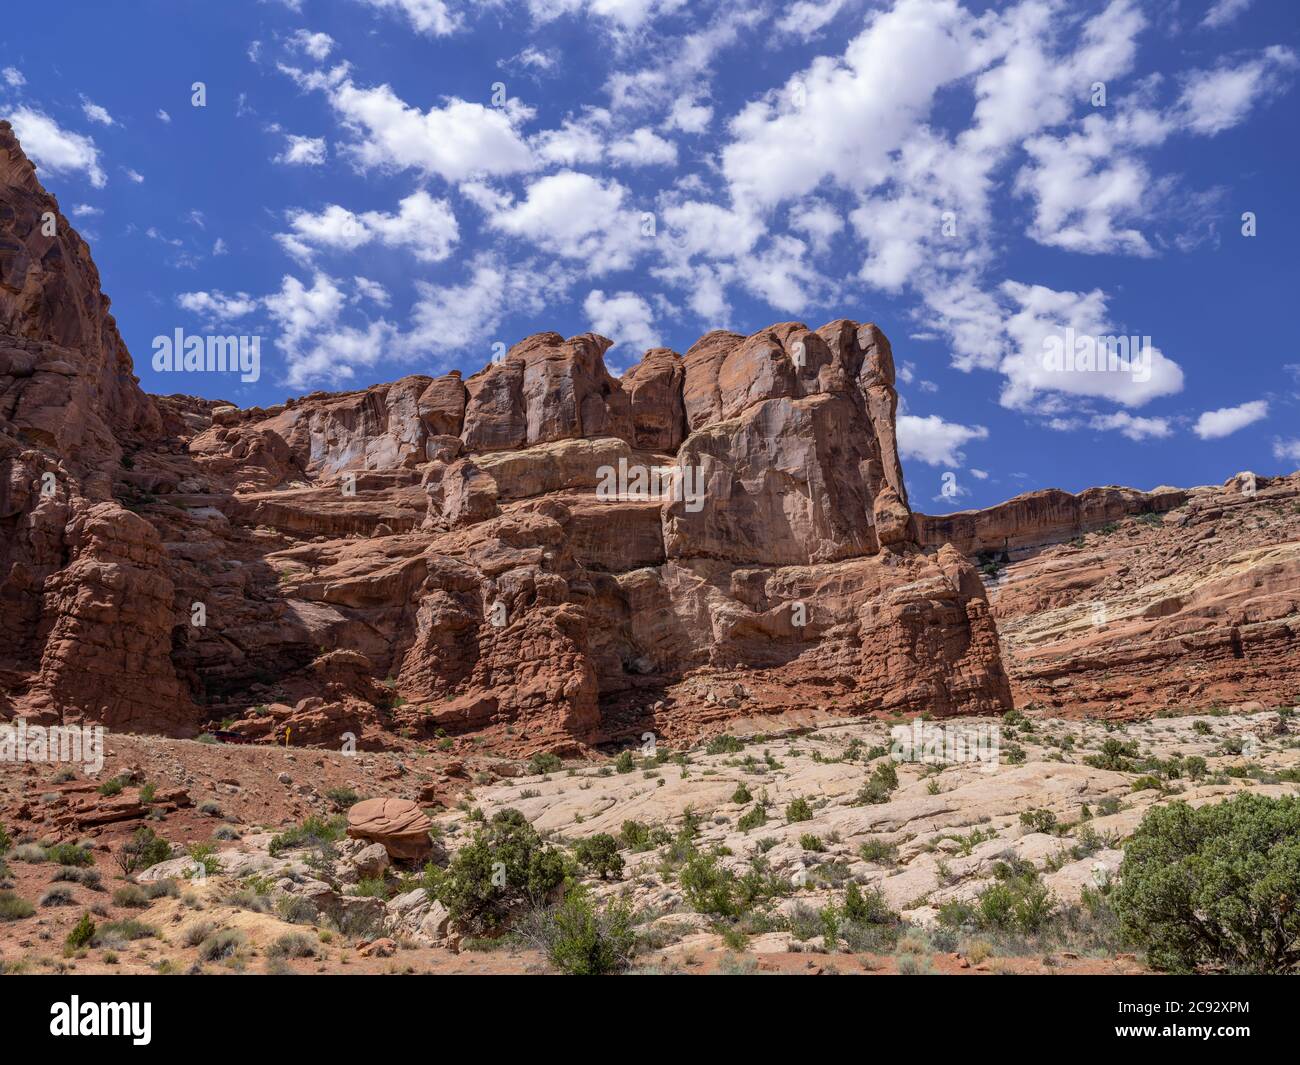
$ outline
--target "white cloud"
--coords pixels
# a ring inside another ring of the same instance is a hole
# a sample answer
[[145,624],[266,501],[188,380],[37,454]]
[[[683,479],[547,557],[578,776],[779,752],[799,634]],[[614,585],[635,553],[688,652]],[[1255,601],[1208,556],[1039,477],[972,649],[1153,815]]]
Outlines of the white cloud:
[[376,9],[395,12],[404,15],[406,19],[417,32],[434,37],[447,36],[455,32],[460,26],[460,20],[443,0],[358,0],[362,3]]
[[1289,82],[1288,76],[1298,65],[1296,54],[1288,48],[1274,46],[1266,49],[1259,57],[1235,66],[1223,65],[1211,71],[1198,71],[1190,77],[1180,97],[1181,119],[1193,132],[1213,136],[1242,122],[1255,105],[1279,93]]
[[581,119],[566,119],[559,128],[541,132],[533,140],[533,150],[542,162],[570,167],[598,163],[603,159],[605,151],[605,130],[609,122],[609,113],[597,108]]
[[172,120],[170,115],[165,109],[159,109],[156,114],[156,117],[165,124],[169,124]]
[[699,134],[705,132],[712,120],[714,111],[712,107],[699,103],[693,94],[685,94],[675,99],[664,128],[690,134]]
[[323,32],[310,32],[304,29],[298,29],[289,40],[291,45],[317,61],[324,61],[336,45],[335,40],[329,35]]
[[630,167],[638,167],[658,165],[675,165],[677,161],[677,149],[675,145],[646,127],[643,127],[609,145],[608,154],[614,164]]
[[780,33],[796,36],[806,41],[815,37],[846,6],[847,0],[799,0],[791,5],[775,26]]
[[51,118],[43,113],[27,107],[18,107],[9,117],[17,137],[27,155],[44,171],[57,175],[82,173],[93,187],[100,188],[107,184],[106,176],[100,164],[99,152],[91,138],[63,129]]
[[26,84],[26,80],[23,74],[16,67],[8,66],[0,70],[0,76],[9,87],[17,89],[22,87]]
[[970,426],[947,422],[936,414],[922,417],[904,414],[897,417],[897,436],[901,459],[915,459],[928,465],[953,467],[962,465],[965,457],[961,449],[970,441],[986,439],[989,434],[987,428],[978,425]]
[[180,294],[177,298],[177,304],[183,309],[200,316],[209,321],[222,322],[247,316],[257,310],[259,302],[248,294],[242,292],[228,295],[218,290],[188,292]]
[[844,229],[845,223],[841,214],[825,201],[814,196],[790,208],[789,219],[790,227],[809,236],[817,248],[825,248],[829,246],[832,238]]
[[389,248],[408,248],[418,261],[429,263],[445,260],[459,237],[459,226],[449,203],[432,197],[425,190],[418,190],[399,202],[397,212],[391,214],[375,211],[356,214],[339,205],[330,205],[318,214],[302,211],[290,212],[289,219],[292,232],[276,236],[289,253],[302,260],[310,259],[313,249],[322,248],[334,251],[351,251],[374,241]]
[[1300,439],[1293,438],[1289,439],[1276,438],[1273,444],[1273,454],[1276,460],[1300,463]]
[[1231,22],[1250,7],[1254,0],[1215,0],[1202,21],[1201,25],[1208,28],[1219,28]]
[[[528,115],[519,105],[498,109],[454,98],[425,112],[404,103],[387,84],[363,90],[346,78],[328,88],[330,102],[344,123],[360,140],[349,149],[363,166],[394,170],[410,168],[454,182],[481,175],[508,175],[533,168],[533,155],[513,124]],[[309,77],[304,84],[315,84]]]
[[138,184],[143,183],[145,179],[144,176],[137,171],[131,168],[124,168],[124,173],[131,182]]
[[388,291],[383,285],[361,276],[356,276],[353,280],[359,299],[366,299],[380,306],[388,306],[392,300]]
[[88,120],[106,126],[113,126],[115,122],[112,116],[105,108],[82,96],[82,110]]
[[650,304],[640,295],[624,291],[607,296],[603,290],[591,290],[584,302],[584,311],[590,321],[592,330],[611,339],[619,348],[618,357],[620,364],[635,361],[645,350],[661,346],[661,339],[653,324],[654,315]]
[[219,257],[228,254],[228,249],[225,240],[219,237],[214,243],[211,253],[213,257]]
[[647,239],[640,235],[640,213],[627,208],[628,189],[615,180],[602,181],[588,174],[564,170],[536,180],[528,186],[523,201],[494,210],[489,216],[489,226],[502,232],[530,241],[546,252],[585,263],[591,275],[629,268]]
[[[1140,406],[1159,396],[1174,394],[1183,389],[1183,370],[1141,335],[1129,339],[1112,325],[1108,315],[1105,294],[1098,290],[1085,293],[1062,291],[1007,280],[1000,290],[1016,307],[1001,325],[1010,349],[997,367],[1008,378],[1000,400],[1005,407],[1029,409],[1046,393],[1105,399],[1130,407]],[[1099,356],[1094,370],[1082,359],[1053,359],[1059,345],[1067,345],[1073,335],[1075,351],[1085,352],[1089,344],[1109,343],[1108,338],[1119,338],[1129,347],[1128,369]],[[1134,350],[1144,351],[1140,359],[1132,354]]]
[[1223,438],[1268,416],[1268,402],[1264,400],[1256,400],[1233,407],[1227,407],[1204,412],[1200,415],[1194,427],[1195,434],[1203,440]]
[[326,161],[326,142],[324,138],[314,138],[287,133],[285,150],[272,161],[286,165],[320,166]]
[[85,203],[74,205],[71,210],[73,215],[79,218],[85,217],[87,218],[99,216],[103,211],[99,208]]
[[1139,441],[1150,438],[1162,439],[1170,436],[1172,431],[1166,419],[1134,416],[1126,412],[1121,411],[1106,415],[1098,415],[1091,418],[1089,423],[1092,428],[1107,431],[1118,431],[1130,440]]

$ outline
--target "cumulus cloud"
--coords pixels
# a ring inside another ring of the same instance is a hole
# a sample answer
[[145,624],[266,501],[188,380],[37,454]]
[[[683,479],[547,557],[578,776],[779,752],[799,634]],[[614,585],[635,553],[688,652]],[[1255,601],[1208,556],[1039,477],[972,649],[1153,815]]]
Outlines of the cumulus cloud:
[[218,290],[212,291],[197,291],[182,293],[177,298],[177,304],[183,309],[200,316],[209,321],[220,323],[247,316],[257,310],[260,301],[243,292],[228,295]]
[[[348,149],[362,166],[391,170],[411,169],[455,182],[482,175],[511,175],[534,168],[533,154],[514,124],[526,115],[519,107],[496,108],[455,98],[424,112],[403,102],[387,84],[372,88],[359,87],[346,77],[326,87],[331,105],[356,140]],[[309,78],[305,84],[319,84]]]
[[618,359],[621,365],[633,361],[647,349],[661,346],[660,337],[653,324],[654,315],[650,303],[639,295],[626,291],[607,295],[603,290],[591,290],[584,301],[584,311],[590,321],[592,330],[613,340],[618,349]]
[[419,261],[429,263],[442,261],[448,257],[459,236],[459,227],[451,207],[447,201],[434,198],[424,190],[418,190],[399,202],[397,211],[391,214],[375,211],[357,214],[339,205],[330,205],[317,214],[297,210],[289,214],[290,232],[276,236],[289,253],[302,260],[309,260],[314,249],[352,251],[374,241],[391,248],[406,248]]
[[274,158],[275,162],[286,165],[319,166],[325,162],[326,152],[326,143],[324,138],[314,138],[291,134],[286,134],[286,146],[282,153]]
[[582,261],[592,275],[629,268],[646,241],[641,234],[641,214],[628,207],[628,190],[615,179],[604,181],[590,175],[570,170],[562,170],[529,183],[523,200],[490,209],[488,224],[496,230],[532,243],[543,251],[569,259]]
[[26,107],[18,107],[9,116],[13,128],[26,153],[43,171],[58,175],[80,173],[96,188],[104,187],[108,182],[100,163],[99,151],[91,138],[62,128],[54,119],[39,111]]
[[1171,435],[1172,431],[1167,419],[1135,416],[1123,411],[1105,415],[1092,416],[1089,423],[1092,428],[1105,431],[1117,431],[1129,439],[1139,441],[1152,438],[1163,439]]
[[443,37],[455,33],[462,23],[459,17],[444,0],[357,0],[362,4],[375,9],[393,13],[403,17],[419,33],[433,37]]
[[915,459],[927,465],[953,467],[963,465],[965,458],[962,448],[971,441],[988,439],[988,429],[979,425],[968,426],[946,421],[938,415],[918,416],[904,414],[897,417],[897,434],[900,457],[905,460]]
[[1203,440],[1218,439],[1232,434],[1241,429],[1267,417],[1268,413],[1268,402],[1264,400],[1256,400],[1233,407],[1227,407],[1204,412],[1200,415],[1194,427],[1194,433]]

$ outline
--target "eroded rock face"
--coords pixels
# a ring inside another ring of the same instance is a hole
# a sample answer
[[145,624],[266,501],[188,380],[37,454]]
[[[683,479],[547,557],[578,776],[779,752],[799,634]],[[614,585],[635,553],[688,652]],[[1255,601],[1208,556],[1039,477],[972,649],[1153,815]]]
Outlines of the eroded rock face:
[[58,238],[39,236],[40,212],[53,208],[5,125],[0,131],[0,398],[7,399],[0,435],[0,713],[101,721],[113,727],[187,734],[213,726],[249,740],[386,747],[394,738],[480,732],[487,742],[510,750],[572,749],[648,731],[677,739],[743,715],[1000,712],[1011,705],[994,622],[977,568],[916,528],[894,442],[894,368],[888,342],[876,327],[842,319],[815,330],[783,322],[748,336],[711,332],[684,355],[656,348],[618,380],[604,367],[605,337],[535,334],[471,377],[415,375],[357,392],[309,395],[265,410],[187,396],[147,397],[138,390],[85,246],[60,217]]

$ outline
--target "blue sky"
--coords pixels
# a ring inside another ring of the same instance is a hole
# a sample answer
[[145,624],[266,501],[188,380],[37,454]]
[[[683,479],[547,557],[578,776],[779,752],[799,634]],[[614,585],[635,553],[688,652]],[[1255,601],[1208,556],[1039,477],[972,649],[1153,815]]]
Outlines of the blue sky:
[[[268,405],[307,391],[357,388],[410,373],[476,372],[501,344],[541,330],[602,332],[617,341],[606,360],[617,374],[655,344],[682,350],[712,327],[748,333],[777,321],[876,320],[891,338],[900,372],[900,437],[913,506],[933,512],[988,505],[1030,488],[1212,483],[1244,468],[1271,475],[1300,467],[1300,351],[1292,327],[1297,293],[1300,7],[1291,0],[1029,0],[1005,5],[947,0],[741,0],[716,6],[665,0],[146,0],[127,5],[82,1],[47,4],[38,22],[9,20],[0,41],[0,104],[61,206],[90,242],[144,387]],[[177,330],[263,337],[262,377],[245,385],[230,375],[154,373],[152,339]],[[1044,351],[1068,335],[1150,337],[1146,362],[1099,373],[1046,364]]]

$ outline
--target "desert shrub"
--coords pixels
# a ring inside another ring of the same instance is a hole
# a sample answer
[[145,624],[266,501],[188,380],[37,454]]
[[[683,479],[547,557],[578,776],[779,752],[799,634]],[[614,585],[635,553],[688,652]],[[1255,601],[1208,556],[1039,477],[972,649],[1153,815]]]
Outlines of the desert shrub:
[[745,745],[743,741],[727,734],[722,734],[710,740],[706,747],[706,754],[711,755],[738,753],[743,750]]
[[734,803],[743,805],[752,801],[752,795],[747,786],[742,782],[732,795],[731,800]]
[[317,918],[317,908],[311,901],[300,896],[284,895],[278,901],[276,905],[277,912],[282,919],[292,924],[314,924]]
[[678,878],[686,900],[695,912],[722,917],[732,917],[738,915],[737,890],[737,879],[734,872],[720,865],[718,854],[706,854],[692,850]]
[[1032,832],[1054,834],[1058,826],[1056,815],[1052,811],[1045,809],[1036,809],[1021,812],[1019,816],[1020,824]]
[[633,820],[625,820],[621,826],[619,841],[624,847],[635,852],[644,852],[652,849],[657,845],[654,831],[643,823]]
[[634,757],[630,750],[624,750],[619,755],[615,761],[614,769],[620,774],[626,774],[634,771],[636,767]]
[[627,968],[636,946],[631,909],[624,901],[615,901],[600,909],[595,906],[586,890],[575,884],[566,893],[560,905],[545,913],[537,923],[538,935],[550,963],[560,972],[571,975],[602,975],[620,972]]
[[825,852],[825,846],[821,838],[811,833],[807,833],[800,836],[800,846],[803,851],[812,852]]
[[1150,810],[1127,843],[1113,899],[1123,930],[1145,949],[1150,963],[1157,968],[1180,972],[1214,969],[1258,973],[1289,973],[1300,968],[1300,803],[1295,797],[1272,798],[1245,792],[1231,800],[1194,809],[1180,801]]
[[244,934],[240,930],[230,929],[213,933],[200,944],[199,951],[199,958],[203,961],[211,962],[223,960],[232,957],[238,952],[245,942]]
[[536,906],[544,902],[564,880],[567,872],[564,854],[545,844],[530,823],[517,810],[505,809],[497,812],[486,826],[476,829],[472,841],[458,851],[445,870],[431,864],[425,870],[425,886],[431,897],[443,903],[457,924],[472,932],[489,931],[505,924],[512,913],[528,902]]
[[278,938],[268,949],[269,956],[276,958],[301,958],[314,957],[316,953],[315,945],[310,937],[302,933],[286,933]]
[[15,921],[31,916],[35,911],[35,906],[8,890],[0,890],[0,921]]
[[0,825],[0,855],[6,854],[12,846],[12,839],[3,825]]
[[93,864],[93,858],[88,848],[70,843],[58,843],[46,849],[46,859],[65,866],[87,866]]
[[65,938],[65,949],[69,952],[74,952],[87,946],[93,940],[96,930],[96,925],[89,913],[83,913],[78,922]]
[[[981,891],[975,898],[974,916],[977,926],[985,930],[1014,931],[1027,935],[1039,933],[1051,918],[1055,908],[1055,901],[1034,867],[1000,862],[993,867],[997,882]],[[940,921],[945,925],[944,914],[941,909]]]
[[205,875],[213,875],[220,872],[220,865],[214,845],[209,843],[191,843],[187,848],[187,854],[191,859],[202,867]]
[[168,842],[160,838],[149,827],[141,827],[114,853],[114,860],[124,875],[128,876],[151,867],[170,858],[172,848]]
[[91,868],[81,868],[70,866],[66,866],[59,869],[53,879],[59,881],[79,883],[92,890],[100,890],[102,886],[102,875],[98,870]]
[[768,820],[765,809],[759,804],[755,804],[752,808],[738,819],[737,828],[743,832],[749,832],[755,828],[765,826]]
[[358,802],[359,798],[357,793],[349,787],[335,787],[326,790],[325,796],[331,803],[336,811],[345,811]]
[[549,752],[543,752],[534,755],[529,761],[529,772],[533,775],[544,775],[558,771],[564,766],[559,756]]
[[274,836],[269,847],[270,855],[277,856],[288,850],[312,848],[325,848],[343,838],[346,832],[347,823],[345,817],[337,816],[329,819],[314,815],[305,819],[301,824]]
[[794,800],[787,806],[786,813],[787,823],[797,823],[812,820],[812,811],[806,799],[801,797]]
[[855,802],[861,805],[882,804],[888,802],[891,795],[899,786],[897,771],[892,761],[883,761],[876,764],[868,780],[859,791]]
[[874,924],[890,924],[897,923],[898,917],[890,908],[882,892],[877,888],[873,888],[864,893],[856,883],[850,883],[846,891],[843,907],[844,917],[850,921]]
[[880,840],[872,839],[863,843],[859,849],[859,855],[864,861],[878,864],[893,865],[897,860],[897,847]]
[[215,927],[211,922],[199,921],[187,927],[182,935],[182,943],[188,947],[196,947],[209,938],[215,931]]
[[110,797],[121,794],[124,788],[124,781],[120,778],[115,776],[103,782],[97,790],[101,796]]
[[38,864],[46,861],[46,849],[37,844],[22,844],[13,849],[13,858],[17,861],[33,864]]
[[112,900],[114,905],[126,908],[143,908],[148,905],[149,899],[144,889],[137,884],[128,884],[113,891]]
[[622,876],[624,862],[613,837],[605,832],[578,841],[573,847],[575,859],[592,873],[603,879],[610,874],[616,879]]
[[1099,754],[1087,756],[1083,759],[1085,764],[1091,767],[1114,771],[1131,771],[1133,767],[1133,760],[1139,756],[1135,740],[1125,743],[1111,736],[1104,740]]
[[99,927],[94,935],[93,944],[98,947],[115,946],[141,939],[158,936],[158,930],[153,926],[132,918],[107,923]]

